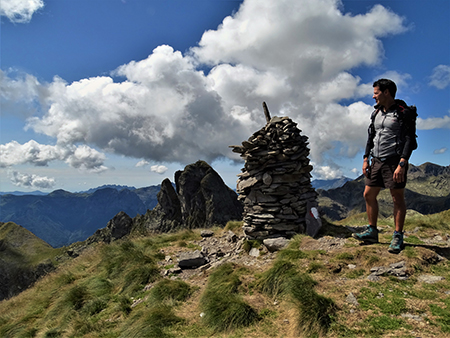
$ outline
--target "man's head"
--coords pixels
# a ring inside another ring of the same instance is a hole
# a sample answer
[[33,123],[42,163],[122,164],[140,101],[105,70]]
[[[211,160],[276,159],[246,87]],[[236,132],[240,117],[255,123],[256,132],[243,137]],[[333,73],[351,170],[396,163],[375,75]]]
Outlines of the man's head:
[[373,88],[377,87],[381,90],[380,91],[384,93],[386,89],[387,90],[388,90],[392,98],[395,99],[395,96],[397,91],[397,87],[395,83],[391,80],[387,79],[379,79],[373,83]]
[[385,106],[387,109],[394,101],[397,89],[396,84],[392,80],[386,79],[379,79],[373,83],[374,93],[373,97],[376,101],[377,105]]

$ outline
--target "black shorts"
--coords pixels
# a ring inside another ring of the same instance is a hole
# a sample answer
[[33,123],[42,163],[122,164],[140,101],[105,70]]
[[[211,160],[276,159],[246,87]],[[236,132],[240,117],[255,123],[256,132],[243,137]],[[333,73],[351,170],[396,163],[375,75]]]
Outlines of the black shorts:
[[405,177],[403,182],[399,183],[394,182],[393,177],[394,173],[397,168],[400,161],[400,156],[394,156],[386,159],[387,160],[382,161],[376,158],[372,158],[369,177],[365,177],[365,185],[368,186],[379,187],[391,189],[401,189],[405,188],[406,184],[407,178],[408,165],[406,163],[405,170]]

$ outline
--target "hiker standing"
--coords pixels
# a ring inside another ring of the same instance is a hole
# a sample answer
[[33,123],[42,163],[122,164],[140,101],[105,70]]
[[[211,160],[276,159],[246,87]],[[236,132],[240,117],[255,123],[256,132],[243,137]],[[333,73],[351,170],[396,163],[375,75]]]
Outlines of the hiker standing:
[[353,237],[361,241],[373,243],[378,242],[378,231],[377,227],[378,211],[378,205],[377,196],[382,188],[389,188],[392,197],[394,206],[393,212],[395,225],[395,230],[388,251],[392,253],[399,253],[403,247],[403,230],[406,212],[406,206],[404,192],[407,179],[408,161],[413,150],[417,148],[415,128],[417,114],[415,107],[406,105],[404,101],[395,99],[397,88],[393,81],[386,79],[379,79],[373,83],[373,97],[376,101],[375,110],[372,115],[363,163],[363,173],[365,177],[365,185],[364,196],[369,224],[365,232],[353,234]]

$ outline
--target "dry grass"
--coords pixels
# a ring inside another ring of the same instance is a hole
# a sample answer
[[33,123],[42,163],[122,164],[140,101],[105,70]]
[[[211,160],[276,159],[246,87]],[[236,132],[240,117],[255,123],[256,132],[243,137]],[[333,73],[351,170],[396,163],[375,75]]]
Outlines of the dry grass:
[[[219,337],[228,338],[247,337],[252,338],[289,337],[396,337],[407,338],[450,337],[450,251],[448,242],[435,240],[437,235],[444,239],[450,232],[449,211],[438,215],[411,215],[406,227],[409,244],[399,255],[392,255],[387,252],[392,226],[389,219],[381,220],[380,225],[384,230],[380,237],[381,243],[364,247],[350,237],[346,224],[329,224],[316,240],[306,236],[296,236],[286,250],[276,255],[291,264],[295,274],[306,275],[314,282],[310,294],[332,301],[335,308],[329,327],[302,333],[302,305],[281,293],[263,293],[259,285],[262,276],[274,266],[261,258],[255,259],[262,264],[246,266],[235,265],[232,272],[238,280],[232,291],[258,315],[258,320],[247,326],[239,326],[222,332],[205,324],[201,303],[215,269],[193,274],[187,281],[193,293],[184,301],[153,299],[150,291],[143,291],[140,283],[129,289],[125,278],[144,262],[149,266],[163,255],[175,256],[177,252],[187,250],[193,239],[198,239],[198,231],[167,235],[151,238],[135,238],[132,244],[100,245],[92,248],[36,283],[34,287],[9,300],[0,303],[0,337],[133,337],[145,331],[145,336],[174,337]],[[378,283],[366,279],[373,267],[386,266],[404,260],[410,276],[405,282],[391,276],[383,276]],[[442,281],[432,284],[420,282],[418,278],[423,274],[445,277]],[[356,226],[364,224],[363,215],[356,215],[347,223]],[[216,229],[216,235],[231,230],[239,232],[235,223],[224,229]],[[349,303],[347,297],[352,292],[358,300],[359,307]],[[164,312],[153,310],[157,303]],[[130,306],[137,299],[143,300],[135,306]],[[446,258],[440,261],[436,253]],[[178,246],[179,241],[184,241],[186,245]],[[121,257],[127,257],[123,266]],[[153,330],[144,330],[153,324]]]

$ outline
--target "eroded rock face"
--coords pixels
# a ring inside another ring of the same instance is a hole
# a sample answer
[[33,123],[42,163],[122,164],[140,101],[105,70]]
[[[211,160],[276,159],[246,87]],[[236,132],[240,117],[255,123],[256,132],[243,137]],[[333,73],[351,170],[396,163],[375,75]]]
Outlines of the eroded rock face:
[[216,171],[204,161],[197,161],[196,163],[186,166],[184,170],[175,172],[175,179],[176,191],[168,179],[164,180],[161,186],[161,190],[158,196],[158,205],[152,210],[147,212],[140,220],[143,224],[144,228],[151,231],[156,231],[167,232],[182,228],[208,228],[215,225],[224,226],[230,220],[242,220],[243,207],[237,198],[237,194],[226,185]]
[[239,198],[244,204],[244,231],[248,237],[261,239],[279,236],[289,237],[296,233],[307,233],[316,234],[319,229],[307,229],[307,225],[314,227],[321,226],[316,222],[306,222],[306,216],[312,207],[317,207],[317,194],[310,181],[312,167],[308,160],[309,151],[307,137],[301,135],[301,131],[292,120],[287,117],[273,117],[266,126],[252,135],[247,141],[243,141],[241,146],[229,146],[245,160],[245,166],[238,176],[237,191]]
[[169,179],[165,179],[161,184],[161,189],[157,195],[158,203],[154,209],[146,213],[146,222],[145,226],[148,230],[166,232],[172,231],[181,227],[182,223],[182,218],[180,201],[176,192],[172,184]]
[[182,171],[175,172],[175,182],[178,195],[180,201],[182,217],[184,225],[189,228],[210,227],[215,224],[224,225],[231,220],[242,220],[243,205],[237,199],[237,195],[234,191],[227,187],[217,172],[204,161],[199,161],[188,166]]

